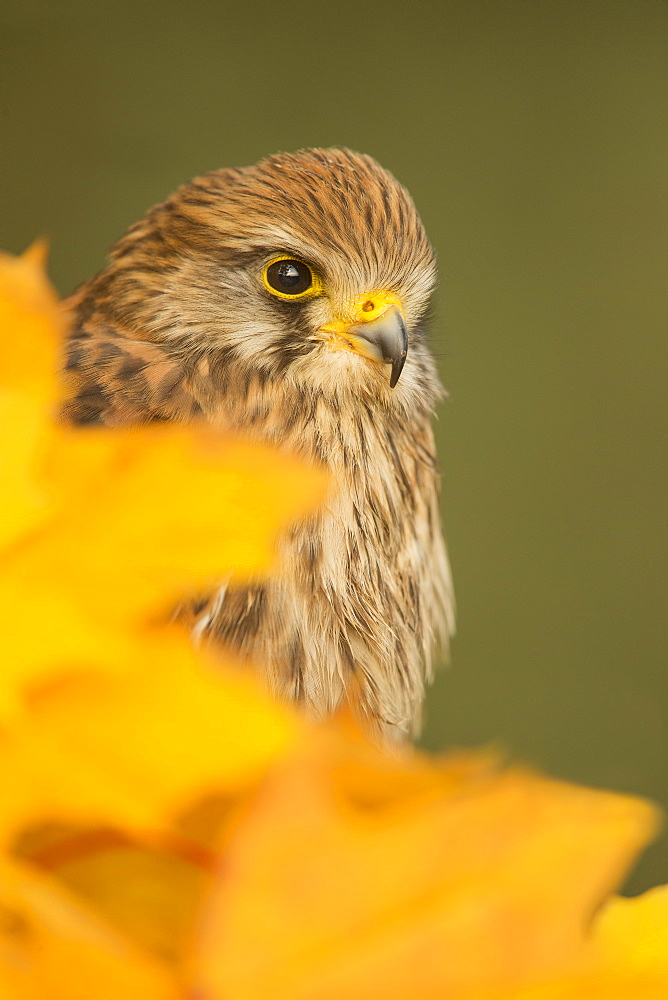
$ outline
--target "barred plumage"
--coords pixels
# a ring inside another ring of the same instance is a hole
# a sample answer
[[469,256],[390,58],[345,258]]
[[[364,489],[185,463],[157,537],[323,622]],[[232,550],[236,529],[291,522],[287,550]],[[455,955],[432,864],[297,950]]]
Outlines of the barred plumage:
[[[117,425],[159,419],[186,421],[203,419],[267,440],[321,462],[331,469],[335,486],[324,512],[296,526],[283,538],[281,572],[270,581],[213,595],[205,606],[193,602],[188,618],[199,636],[227,643],[263,666],[271,690],[320,716],[334,710],[346,697],[371,724],[391,738],[415,731],[435,645],[446,645],[453,628],[452,590],[438,512],[438,482],[431,417],[441,389],[425,340],[423,320],[435,277],[434,255],[407,190],[372,159],[342,148],[276,155],[251,168],[215,171],[186,184],[129,230],[112,249],[109,264],[71,297],[72,325],[67,348],[65,418],[72,422]],[[358,306],[368,296],[361,308],[394,314],[409,338],[406,361],[395,389],[390,387],[389,368],[355,332],[371,330]],[[262,268],[277,254],[305,262],[322,280],[322,293],[301,301],[278,296],[261,280]]]

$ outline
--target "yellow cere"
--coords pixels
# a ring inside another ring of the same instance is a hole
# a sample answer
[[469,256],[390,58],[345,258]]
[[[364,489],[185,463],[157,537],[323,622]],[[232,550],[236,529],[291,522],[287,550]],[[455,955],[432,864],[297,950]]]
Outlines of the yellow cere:
[[380,318],[391,306],[396,305],[405,318],[405,314],[400,298],[393,291],[377,290],[360,295],[344,307],[339,309],[337,318],[321,327],[320,332],[330,335],[329,345],[332,349],[353,351],[360,354],[360,344],[356,339],[352,339],[347,335],[350,328],[359,324],[371,322]]

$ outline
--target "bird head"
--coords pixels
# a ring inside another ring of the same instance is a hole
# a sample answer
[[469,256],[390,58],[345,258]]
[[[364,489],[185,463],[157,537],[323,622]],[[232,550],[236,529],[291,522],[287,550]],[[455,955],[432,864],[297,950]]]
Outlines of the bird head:
[[402,378],[402,392],[424,380],[428,359],[421,325],[435,280],[435,257],[413,202],[405,188],[372,158],[343,149],[307,149],[294,154],[277,154],[249,168],[213,171],[186,184],[129,230],[112,251],[111,265],[98,277],[97,302],[105,301],[109,319],[135,336],[157,342],[181,357],[211,357],[213,371],[244,367],[263,381],[287,380],[305,390],[334,393],[361,386],[368,392],[389,393]]

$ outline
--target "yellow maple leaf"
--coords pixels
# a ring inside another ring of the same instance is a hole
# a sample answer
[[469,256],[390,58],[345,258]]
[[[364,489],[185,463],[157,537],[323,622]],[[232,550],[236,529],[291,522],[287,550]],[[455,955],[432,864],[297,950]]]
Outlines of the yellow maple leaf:
[[0,386],[0,491],[1,505],[0,528],[0,553],[15,541],[41,524],[49,514],[48,496],[39,484],[39,466],[44,438],[44,413],[39,400],[25,392]]
[[123,671],[58,674],[30,692],[29,708],[0,738],[0,765],[7,776],[0,805],[0,828],[10,840],[23,825],[41,820],[79,820],[143,829],[159,829],[191,804],[215,791],[231,794],[256,782],[273,759],[282,756],[299,734],[294,716],[262,694],[255,678],[223,668],[221,662],[204,663],[179,630],[150,630],[137,642]]
[[134,663],[129,627],[157,608],[168,611],[176,599],[229,578],[265,573],[277,563],[276,535],[292,521],[314,510],[328,490],[325,473],[262,445],[243,442],[198,429],[156,427],[112,433],[106,430],[77,431],[54,425],[49,416],[55,396],[54,368],[61,318],[54,296],[41,273],[41,251],[32,251],[18,259],[0,257],[0,361],[6,362],[0,381],[0,554],[0,627],[3,669],[0,678],[0,718],[20,707],[22,687],[56,671]]
[[0,387],[21,389],[35,395],[46,407],[52,404],[57,394],[57,356],[60,338],[64,329],[65,317],[56,294],[45,273],[47,247],[45,241],[38,241],[19,257],[0,252]]
[[51,497],[57,493],[47,523],[16,542],[0,564],[0,630],[6,667],[0,682],[0,715],[15,709],[22,682],[29,682],[55,669],[123,663],[128,659],[126,629],[155,612],[168,613],[177,599],[225,580],[267,573],[277,562],[276,536],[290,521],[313,510],[326,494],[327,482],[323,473],[262,446],[230,439],[204,438],[186,430],[157,428],[126,434],[54,432],[48,458]]
[[314,510],[324,497],[328,481],[323,473],[266,446],[177,427],[157,427],[113,433],[106,431],[61,432],[54,441],[49,455],[49,473],[63,497],[57,523],[44,536],[21,548],[18,560],[26,576],[55,579],[74,589],[81,604],[105,618],[117,621],[140,616],[157,605],[167,606],[178,598],[232,576],[238,579],[267,572],[277,564],[277,533],[292,521]]
[[18,258],[0,252],[0,496],[2,503],[0,521],[0,551],[15,539],[39,524],[48,512],[48,497],[39,481],[38,463],[43,453],[43,444],[50,431],[48,420],[57,396],[57,354],[64,323],[64,317],[56,295],[45,274],[46,245],[39,241]]

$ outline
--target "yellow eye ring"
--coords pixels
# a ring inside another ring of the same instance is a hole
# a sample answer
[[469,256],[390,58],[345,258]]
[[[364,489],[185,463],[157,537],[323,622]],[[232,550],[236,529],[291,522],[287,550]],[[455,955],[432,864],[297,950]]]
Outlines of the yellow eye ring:
[[277,255],[265,264],[262,273],[262,277],[265,288],[273,295],[284,300],[301,300],[319,295],[322,291],[322,281],[309,265],[295,257],[288,255]]

